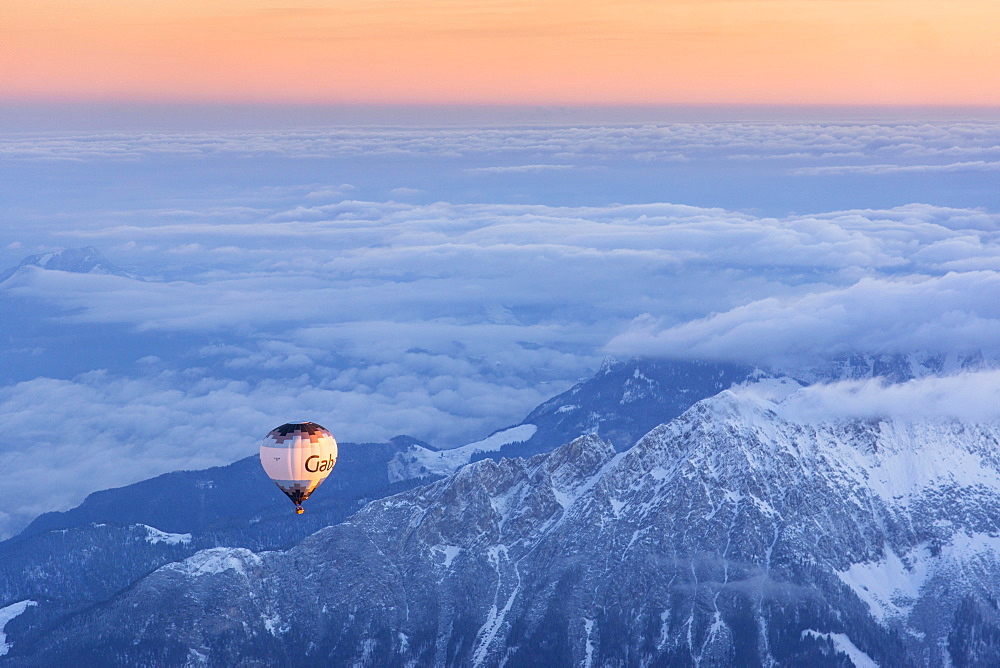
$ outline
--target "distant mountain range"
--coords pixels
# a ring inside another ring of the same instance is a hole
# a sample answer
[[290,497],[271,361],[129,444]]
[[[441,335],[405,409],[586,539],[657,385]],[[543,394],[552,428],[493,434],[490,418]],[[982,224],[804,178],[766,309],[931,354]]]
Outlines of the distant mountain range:
[[[788,410],[783,398],[816,381],[881,377],[892,383],[995,363],[974,355],[853,355],[812,368],[779,371],[712,362],[609,360],[595,376],[537,407],[520,423],[451,451],[402,436],[376,444],[341,443],[337,468],[299,516],[263,473],[255,455],[223,467],[171,473],[128,486],[94,493],[72,511],[41,515],[18,536],[0,543],[0,665],[137,665],[327,664],[332,665],[633,665],[1000,666],[1000,425],[937,420],[807,418]],[[45,258],[26,265],[51,268]]]

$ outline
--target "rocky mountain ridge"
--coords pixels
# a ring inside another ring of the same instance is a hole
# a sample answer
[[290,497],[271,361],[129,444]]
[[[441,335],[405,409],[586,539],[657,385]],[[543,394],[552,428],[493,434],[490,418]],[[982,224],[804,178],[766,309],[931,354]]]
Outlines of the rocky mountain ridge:
[[[625,453],[593,434],[529,459],[480,460],[437,482],[370,503],[346,522],[319,531],[287,551],[258,553],[242,548],[215,548],[160,568],[108,601],[70,617],[44,633],[20,633],[8,658],[38,666],[72,647],[85,661],[138,663],[317,662],[413,665],[847,665],[985,665],[1000,659],[995,593],[1000,571],[1000,426],[935,419],[911,422],[886,419],[817,420],[803,417],[786,398],[798,385],[790,382],[721,392],[653,430]],[[26,624],[44,612],[40,606],[22,612]]]

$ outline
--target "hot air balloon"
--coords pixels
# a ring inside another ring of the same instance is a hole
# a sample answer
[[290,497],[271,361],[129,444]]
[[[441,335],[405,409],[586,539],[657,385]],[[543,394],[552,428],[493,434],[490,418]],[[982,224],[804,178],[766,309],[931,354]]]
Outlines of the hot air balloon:
[[329,474],[335,465],[338,454],[337,442],[327,429],[313,422],[284,423],[267,434],[260,445],[260,460],[265,472],[296,506],[296,513],[303,514],[302,504]]

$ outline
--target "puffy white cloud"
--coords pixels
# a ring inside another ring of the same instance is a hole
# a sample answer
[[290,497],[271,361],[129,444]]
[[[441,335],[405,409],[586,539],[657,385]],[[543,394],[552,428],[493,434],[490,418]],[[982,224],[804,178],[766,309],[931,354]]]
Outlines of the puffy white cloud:
[[793,170],[795,174],[814,175],[830,175],[853,174],[873,175],[903,173],[926,173],[976,171],[995,171],[1000,170],[1000,161],[990,161],[979,160],[971,161],[937,164],[917,164],[913,165],[897,164],[845,165],[800,168]]
[[407,187],[397,187],[388,192],[395,197],[410,197],[412,196],[426,194],[426,192],[420,189]]
[[[310,189],[306,196],[307,198],[326,199],[331,199],[340,200],[347,194],[358,189],[353,184],[342,184],[338,186],[323,186]],[[410,190],[408,189],[396,189],[399,190]]]
[[616,354],[733,360],[785,366],[811,363],[852,352],[887,353],[973,351],[1000,352],[1000,272],[980,271],[964,273],[950,273],[940,277],[864,278],[846,287],[811,291],[799,296],[766,298],[674,326],[663,326],[658,319],[648,314],[633,321],[628,329],[611,340],[606,349]]
[[534,173],[546,171],[557,171],[574,169],[574,165],[556,164],[527,164],[523,165],[495,166],[468,168],[464,170],[468,173],[489,175],[494,174],[519,173]]
[[778,403],[777,410],[781,416],[792,421],[817,422],[845,419],[882,419],[889,418],[917,422],[928,420],[957,420],[974,423],[994,423],[1000,420],[1000,371],[991,370],[936,377],[932,376],[897,384],[887,384],[878,379],[810,385],[797,391]]

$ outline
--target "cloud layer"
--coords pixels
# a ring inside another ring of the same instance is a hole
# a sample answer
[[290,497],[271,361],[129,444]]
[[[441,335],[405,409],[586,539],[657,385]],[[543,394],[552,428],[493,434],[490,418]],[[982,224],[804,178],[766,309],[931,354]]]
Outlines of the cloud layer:
[[[901,162],[925,161],[970,162],[1000,157],[996,136],[996,120],[990,121],[842,123],[739,122],[569,126],[550,125],[493,127],[378,128],[321,128],[278,132],[148,133],[19,133],[0,136],[0,159],[75,161],[103,160],[134,161],[155,153],[212,159],[226,154],[305,158],[346,156],[364,158],[374,156],[452,158],[517,157],[524,172],[558,168],[575,159],[590,157],[603,160],[626,156],[644,160],[695,160],[710,156],[744,160],[798,159],[806,157],[816,160],[842,159],[862,163],[885,163],[886,157]],[[563,163],[523,163],[526,156],[562,156]]]
[[37,270],[23,273],[5,287],[10,295],[57,304],[66,314],[61,320],[74,323],[117,323],[143,331],[224,332],[243,326],[314,346],[320,331],[342,351],[367,355],[434,347],[439,341],[466,341],[482,355],[526,339],[546,348],[604,349],[611,354],[728,359],[763,363],[859,351],[876,352],[941,351],[997,348],[1000,253],[1000,216],[988,212],[921,205],[776,218],[666,204],[571,207],[500,205],[410,204],[345,200],[336,204],[297,207],[263,216],[261,220],[223,225],[198,222],[128,225],[64,232],[68,236],[128,252],[149,264],[170,262],[186,280],[143,283],[107,276],[78,276]]
[[[1000,338],[1000,209],[990,165],[1000,159],[996,123],[805,124],[745,123],[620,126],[408,129],[334,129],[268,133],[0,135],[0,167],[12,186],[0,205],[6,239],[0,251],[10,267],[26,255],[59,247],[97,246],[115,263],[153,280],[26,269],[0,287],[4,310],[18,321],[0,347],[7,379],[0,395],[0,537],[44,510],[70,507],[88,492],[170,470],[224,463],[254,451],[257,437],[287,419],[316,419],[345,441],[379,440],[404,432],[446,447],[472,441],[522,419],[534,406],[593,372],[606,354],[720,359],[767,364],[802,364],[843,352],[997,351]],[[52,473],[57,492],[40,499],[27,493],[42,473],[39,448],[65,463]],[[768,210],[725,203],[754,201],[757,188]]]

